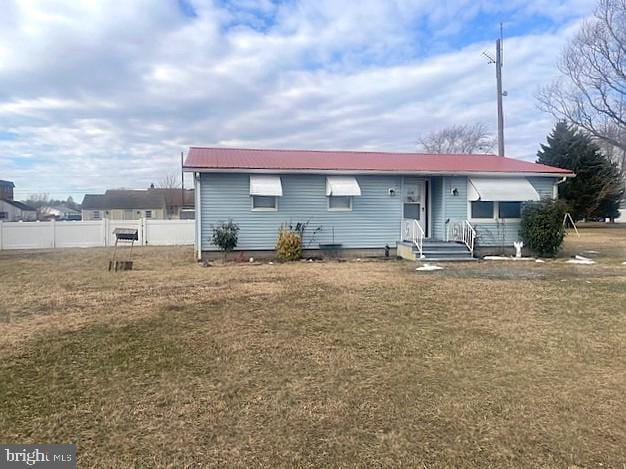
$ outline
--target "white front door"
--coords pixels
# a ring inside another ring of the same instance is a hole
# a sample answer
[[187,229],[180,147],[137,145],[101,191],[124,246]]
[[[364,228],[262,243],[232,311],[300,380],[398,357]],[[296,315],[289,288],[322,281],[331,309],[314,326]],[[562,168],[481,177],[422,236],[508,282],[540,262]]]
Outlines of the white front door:
[[[411,223],[416,220],[427,235],[427,205],[426,182],[424,179],[412,178],[404,178],[402,199],[403,203],[403,226]],[[404,230],[403,231],[403,236],[406,236]]]

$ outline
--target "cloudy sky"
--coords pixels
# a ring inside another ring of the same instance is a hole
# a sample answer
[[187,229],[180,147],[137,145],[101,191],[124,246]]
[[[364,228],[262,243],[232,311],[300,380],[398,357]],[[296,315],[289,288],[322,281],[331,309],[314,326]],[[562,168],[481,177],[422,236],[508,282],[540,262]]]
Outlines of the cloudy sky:
[[0,0],[0,178],[16,181],[16,198],[25,198],[31,193],[47,193],[55,198],[71,195],[79,202],[85,192],[97,192],[116,187],[143,188],[178,170],[180,153],[190,145],[240,146],[274,148],[416,150],[419,135],[452,123],[484,122],[495,132],[495,70],[480,53],[493,53],[500,20],[504,23],[505,136],[508,156],[531,160],[554,122],[537,109],[534,96],[538,87],[558,76],[555,64],[564,43],[596,3],[589,0],[289,0],[129,0],[81,2],[73,0]]

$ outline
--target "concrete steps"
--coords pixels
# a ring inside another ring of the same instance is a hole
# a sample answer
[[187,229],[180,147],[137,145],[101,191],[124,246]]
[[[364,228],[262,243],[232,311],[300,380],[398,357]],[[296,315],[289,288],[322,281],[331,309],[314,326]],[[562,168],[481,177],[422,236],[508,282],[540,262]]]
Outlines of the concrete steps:
[[[417,260],[428,261],[436,261],[440,262],[457,261],[476,261],[465,245],[461,243],[440,241],[435,241],[425,240],[423,246],[423,252],[424,258]],[[414,251],[417,251],[417,247],[413,246]]]

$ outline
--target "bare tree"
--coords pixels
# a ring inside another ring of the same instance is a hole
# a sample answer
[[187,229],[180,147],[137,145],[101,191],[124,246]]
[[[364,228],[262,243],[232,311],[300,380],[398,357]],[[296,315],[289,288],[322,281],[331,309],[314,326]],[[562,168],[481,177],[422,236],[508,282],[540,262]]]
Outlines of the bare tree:
[[624,173],[624,154],[626,147],[626,0],[601,0],[592,17],[583,23],[580,30],[564,50],[559,65],[559,69],[563,75],[561,79],[541,89],[539,95],[540,107],[560,120],[566,120],[585,130],[598,140],[605,142],[604,149],[609,149]]
[[608,136],[613,141],[621,142],[619,146],[612,144],[608,139],[595,137],[594,138],[595,143],[599,146],[602,152],[613,162],[617,165],[623,178],[626,179],[626,127],[621,128],[607,119],[605,123],[604,127],[600,127],[602,134]]
[[178,175],[171,173],[166,175],[160,179],[157,185],[158,188],[168,189],[179,188],[181,187],[180,179]]
[[440,154],[453,154],[492,153],[496,144],[496,139],[489,133],[486,126],[480,122],[473,124],[455,124],[445,128],[427,134],[419,139],[419,144],[425,152]]
[[27,200],[28,204],[29,204],[34,207],[48,204],[51,200],[49,194],[45,193],[32,193],[34,194],[30,194]]

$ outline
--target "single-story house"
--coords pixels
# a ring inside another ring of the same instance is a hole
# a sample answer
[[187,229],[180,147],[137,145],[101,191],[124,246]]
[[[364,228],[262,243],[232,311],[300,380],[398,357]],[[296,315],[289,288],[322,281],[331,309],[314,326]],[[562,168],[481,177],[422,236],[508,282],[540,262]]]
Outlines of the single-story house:
[[427,154],[345,151],[266,150],[190,147],[183,169],[194,174],[196,203],[196,249],[199,259],[219,249],[211,243],[212,227],[230,219],[240,227],[237,250],[253,252],[274,251],[278,228],[284,224],[307,223],[303,244],[308,249],[340,248],[380,254],[387,245],[401,255],[431,258],[471,256],[491,250],[513,249],[513,242],[519,240],[520,213],[524,202],[558,196],[557,184],[574,174],[568,170],[494,155],[437,155]]
[[166,208],[165,218],[169,219],[194,219],[194,203],[195,199],[193,189],[165,188],[158,188],[151,185],[148,190],[153,193],[162,194],[165,200]]
[[36,209],[18,201],[7,199],[0,199],[0,222],[32,221],[37,221],[37,213]]
[[39,212],[39,216],[41,220],[51,220],[53,219],[59,221],[80,221],[82,218],[81,211],[70,207],[66,205],[60,205],[56,206],[47,206],[40,208]]
[[166,216],[166,202],[163,194],[146,190],[108,190],[103,194],[86,194],[81,205],[82,209],[82,220],[100,220],[104,218],[112,220],[137,220],[141,218],[164,219]]

